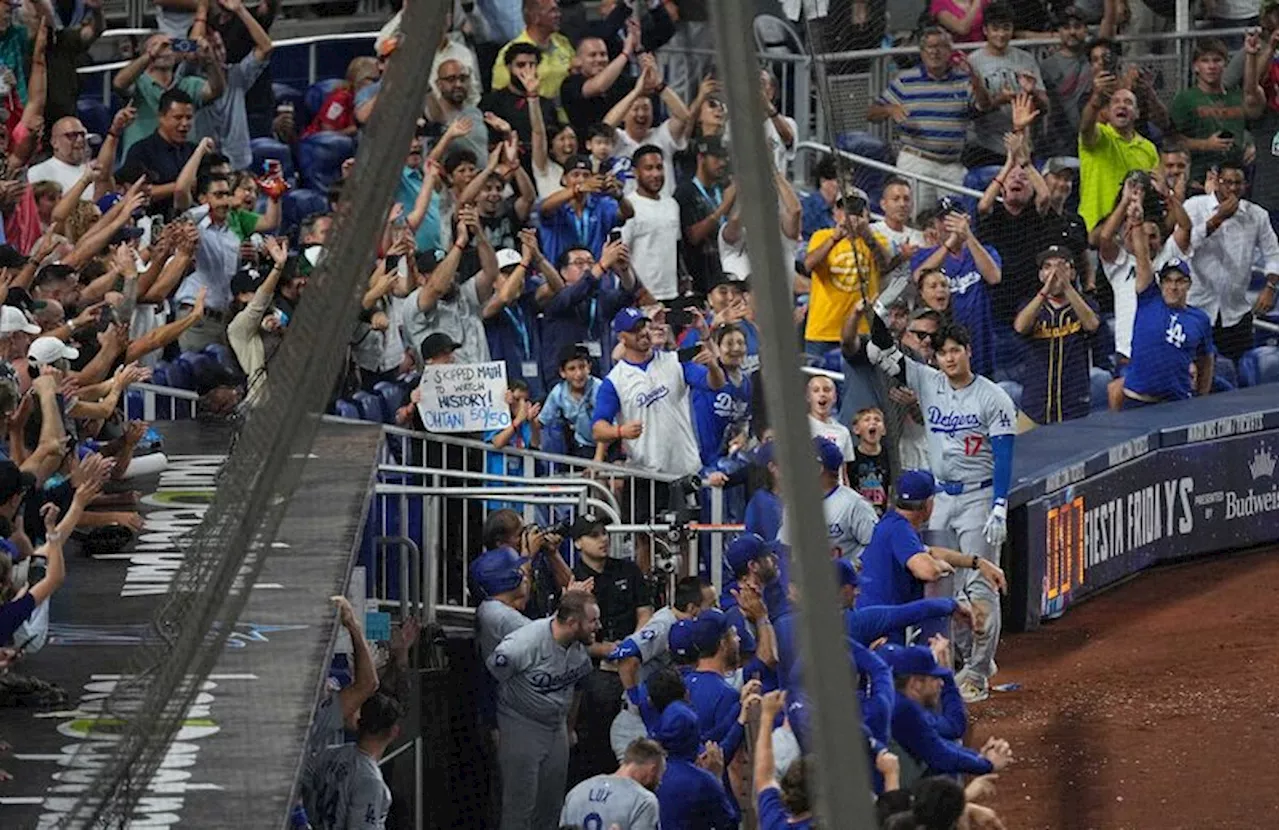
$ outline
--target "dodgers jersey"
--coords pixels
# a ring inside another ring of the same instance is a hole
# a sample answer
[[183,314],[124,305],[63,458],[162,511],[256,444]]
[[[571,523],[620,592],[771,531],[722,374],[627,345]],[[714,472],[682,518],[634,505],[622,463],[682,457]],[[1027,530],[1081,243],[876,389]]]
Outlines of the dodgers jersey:
[[632,462],[646,469],[681,475],[692,475],[702,468],[690,411],[690,385],[706,385],[707,369],[692,363],[681,364],[675,352],[658,351],[642,365],[623,360],[614,365],[601,385],[597,400],[596,419],[621,423],[639,421],[643,428],[641,437],[623,441],[627,455]]
[[481,659],[486,662],[498,645],[509,634],[531,622],[524,614],[496,599],[487,599],[481,602],[476,612],[477,636]]
[[[870,541],[879,517],[871,503],[855,490],[845,485],[838,485],[825,495],[823,505],[832,556],[845,558],[856,564]],[[778,541],[789,545],[788,520],[784,510],[784,518],[778,533]]]
[[668,642],[669,631],[677,620],[674,610],[669,606],[664,606],[653,613],[645,625],[627,638],[636,646],[641,664],[638,681],[642,683],[672,662]]
[[579,681],[591,673],[592,665],[586,646],[576,642],[567,647],[561,646],[552,636],[552,619],[544,619],[529,624],[508,635],[497,647],[486,662],[490,672],[498,681],[498,710],[500,714],[518,716],[554,730],[563,726],[572,702],[575,687]]
[[1173,308],[1165,303],[1157,281],[1153,281],[1138,298],[1133,333],[1133,354],[1125,380],[1125,388],[1134,392],[1167,400],[1180,400],[1192,397],[1193,391],[1190,376],[1191,364],[1200,356],[1215,354],[1212,322],[1204,311],[1195,307]]
[[608,830],[615,825],[626,830],[658,830],[659,804],[656,796],[633,779],[622,776],[601,774],[585,780],[574,787],[566,796],[559,824],[578,826],[588,830]]
[[976,373],[969,384],[959,389],[953,387],[943,372],[906,357],[905,362],[907,383],[919,396],[927,434],[931,470],[939,481],[980,482],[993,478],[994,460],[990,437],[1017,434],[1016,409],[1010,397],[998,384]]
[[307,814],[316,830],[383,830],[391,805],[391,794],[375,761],[352,744],[329,748],[317,756],[302,785],[302,798]]

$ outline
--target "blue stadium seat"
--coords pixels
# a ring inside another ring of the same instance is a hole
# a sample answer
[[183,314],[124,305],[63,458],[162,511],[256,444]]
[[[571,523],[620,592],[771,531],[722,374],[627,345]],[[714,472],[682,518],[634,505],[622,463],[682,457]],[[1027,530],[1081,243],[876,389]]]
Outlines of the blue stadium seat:
[[150,383],[159,386],[169,386],[173,385],[169,376],[170,366],[162,361],[153,368]]
[[275,160],[280,161],[285,179],[290,182],[296,182],[296,171],[291,149],[288,145],[269,137],[260,137],[251,140],[251,148],[253,155],[253,172],[257,175],[261,175],[265,170],[265,163],[269,160]]
[[[985,191],[1002,168],[998,164],[973,168],[967,171],[963,184],[966,188],[970,188],[979,191]],[[971,197],[965,196],[963,200],[971,213],[976,213],[977,201]]]
[[197,390],[199,386],[199,378],[208,374],[207,365],[214,362],[212,358],[205,354],[197,352],[184,352],[179,358],[175,365],[186,367],[189,374],[189,381],[183,388]]
[[1226,391],[1239,387],[1239,381],[1236,366],[1231,360],[1218,353],[1215,357],[1214,382],[1214,391],[1225,391],[1219,388],[1219,384],[1225,384]]
[[[894,161],[892,148],[877,136],[866,132],[845,132],[838,134],[836,144],[839,149],[862,156],[889,163]],[[853,167],[853,184],[865,192],[873,210],[878,210],[883,183],[887,176],[884,172],[856,163]]]
[[193,389],[193,376],[189,364],[183,363],[180,359],[171,363],[167,367],[167,373],[168,385],[178,388],[187,389]]
[[357,405],[350,401],[345,399],[340,399],[335,402],[334,407],[335,414],[340,417],[355,420],[361,420],[361,413]]
[[203,353],[208,355],[221,365],[233,371],[240,371],[239,364],[230,348],[224,344],[218,343],[214,343],[205,347]]
[[1264,383],[1270,383],[1280,381],[1280,354],[1275,346],[1262,346],[1251,349],[1242,356],[1239,362],[1238,378],[1241,386],[1254,386]]
[[281,232],[291,234],[296,230],[302,219],[314,213],[323,213],[328,211],[328,200],[324,194],[313,190],[304,188],[288,191],[282,201],[282,223]]
[[386,419],[381,396],[362,391],[358,391],[353,396],[354,402],[359,408],[363,420],[380,423],[384,423]]
[[342,162],[355,154],[355,142],[351,137],[333,133],[319,133],[304,138],[298,145],[298,162],[304,186],[325,193],[331,184],[340,178]]
[[374,391],[382,397],[387,416],[387,423],[393,422],[396,412],[405,402],[407,398],[407,389],[400,384],[384,381],[374,384]]
[[998,385],[1007,393],[1014,403],[1015,407],[1021,408],[1021,400],[1023,392],[1023,386],[1015,381],[1007,380],[999,381]]
[[[343,78],[330,78],[316,81],[305,91],[303,100],[307,115],[307,124],[311,121],[319,111],[322,103],[329,94],[346,82]],[[299,129],[306,125],[299,123]]]
[[1107,387],[1112,379],[1111,374],[1104,369],[1094,366],[1090,371],[1091,411],[1105,411],[1108,407]]
[[304,107],[304,93],[300,90],[287,84],[276,82],[271,85],[276,104],[287,103],[295,104],[295,118],[299,131],[308,123],[300,117],[306,114],[297,112]]
[[81,97],[77,101],[77,116],[84,125],[87,132],[102,136],[106,134],[110,127],[112,116],[111,110],[99,100]]

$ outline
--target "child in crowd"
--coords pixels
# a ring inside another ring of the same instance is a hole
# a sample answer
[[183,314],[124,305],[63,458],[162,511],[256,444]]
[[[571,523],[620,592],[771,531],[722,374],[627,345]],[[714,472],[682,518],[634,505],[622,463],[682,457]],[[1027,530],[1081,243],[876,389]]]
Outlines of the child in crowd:
[[[540,446],[541,426],[537,419],[543,405],[530,401],[530,391],[527,382],[519,378],[509,378],[506,400],[511,416],[511,424],[501,429],[489,430],[484,433],[483,439],[497,449],[534,449]],[[524,458],[514,454],[487,453],[486,470],[489,474],[521,477],[525,476]],[[504,502],[487,502],[490,511],[506,508],[520,509],[520,505],[514,505]],[[505,486],[500,481],[491,486]]]
[[846,466],[850,485],[872,504],[879,515],[883,515],[888,503],[888,491],[891,480],[888,458],[882,447],[882,440],[885,434],[884,413],[878,407],[869,407],[858,410],[853,423],[853,432],[859,440],[854,448],[854,460]]
[[594,458],[595,443],[592,437],[592,423],[596,400],[601,380],[591,374],[591,359],[586,347],[570,343],[562,349],[558,357],[559,375],[563,380],[552,389],[538,415],[538,424],[546,431],[547,450],[585,458]]
[[[834,382],[825,376],[812,376],[806,385],[806,400],[811,434],[815,437],[823,437],[835,444],[841,451],[847,465],[855,460],[852,437],[848,429],[831,414],[837,403],[837,394]],[[841,483],[848,484],[845,471],[841,469]]]
[[615,145],[615,129],[604,123],[594,123],[589,126],[587,131],[586,148],[591,160],[594,173],[603,176],[610,173],[616,162],[613,153]]

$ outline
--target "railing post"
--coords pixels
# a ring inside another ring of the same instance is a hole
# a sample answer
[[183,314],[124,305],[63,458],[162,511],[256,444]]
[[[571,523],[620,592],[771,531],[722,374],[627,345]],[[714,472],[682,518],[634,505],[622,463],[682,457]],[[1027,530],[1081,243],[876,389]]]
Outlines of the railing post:
[[[710,560],[709,565],[711,581],[714,587],[716,595],[719,596],[723,588],[723,558],[724,536],[723,531],[716,529],[710,533]],[[725,498],[724,489],[720,487],[711,487],[710,521],[714,525],[721,525],[724,521],[724,514]],[[697,550],[699,546],[695,544],[694,549]]]

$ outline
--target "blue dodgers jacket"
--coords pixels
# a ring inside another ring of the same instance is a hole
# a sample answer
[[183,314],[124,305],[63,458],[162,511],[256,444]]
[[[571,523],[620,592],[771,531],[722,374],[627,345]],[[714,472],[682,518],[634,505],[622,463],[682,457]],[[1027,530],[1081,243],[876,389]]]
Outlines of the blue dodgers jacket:
[[977,775],[987,774],[994,770],[991,762],[978,753],[951,740],[939,730],[938,715],[929,711],[915,701],[903,695],[897,695],[893,709],[892,726],[894,740],[926,769],[928,775],[946,775],[962,773]]
[[657,792],[661,827],[665,830],[734,830],[738,825],[735,807],[719,779],[710,772],[696,766],[696,760],[701,744],[697,714],[687,704],[676,702],[666,706],[653,736],[668,752],[666,768]]

